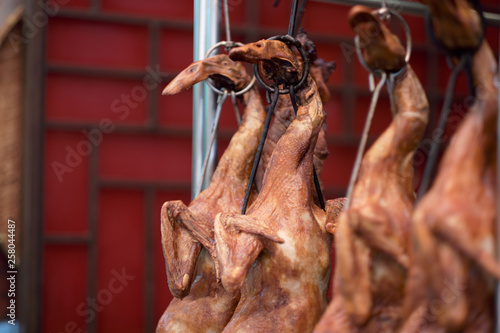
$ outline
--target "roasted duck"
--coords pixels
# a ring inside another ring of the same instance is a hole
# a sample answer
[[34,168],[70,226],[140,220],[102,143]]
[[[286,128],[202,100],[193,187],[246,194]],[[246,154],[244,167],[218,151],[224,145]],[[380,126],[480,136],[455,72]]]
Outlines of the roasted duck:
[[[269,130],[260,161],[256,174],[256,185],[259,192],[262,187],[262,180],[268,165],[269,161],[278,141],[295,118],[295,113],[289,95],[280,95],[274,113],[274,120]],[[311,66],[310,73],[315,82],[323,104],[327,102],[330,97],[330,93],[326,83],[335,69],[335,62],[327,62],[318,57],[314,43],[308,38],[305,32],[301,30],[296,38],[301,42],[307,52]],[[326,121],[324,121],[314,151],[314,163],[318,177],[320,180],[324,162],[329,154],[326,138]],[[301,62],[302,59],[297,51],[296,55]],[[315,197],[315,202],[320,203],[318,202]],[[316,192],[312,193],[316,196]]]
[[476,86],[476,100],[454,136],[444,154],[433,185],[416,207],[413,218],[413,246],[412,265],[405,304],[407,321],[402,332],[494,332],[494,279],[500,279],[500,266],[495,259],[496,249],[497,199],[496,146],[498,107],[498,70],[493,53],[485,41],[481,44],[479,19],[476,12],[471,10],[466,0],[424,1],[430,6],[436,35],[444,46],[452,52],[480,47],[473,56],[472,70]]
[[[156,332],[221,332],[233,313],[239,298],[239,290],[226,291],[217,280],[213,258],[215,254],[214,243],[214,216],[220,212],[235,213],[240,211],[266,114],[256,87],[243,95],[245,106],[243,121],[220,160],[209,186],[187,206],[180,201],[170,201],[163,205],[161,215],[162,244],[166,263],[169,288],[175,297],[166,310],[159,322]],[[227,89],[240,90],[251,82],[242,65],[233,61],[226,55],[217,55],[194,63],[178,75],[164,90],[164,94],[174,94],[189,88],[194,84],[210,77],[214,79],[216,84]]]
[[[331,228],[335,233],[336,270],[334,281],[334,298],[315,330],[316,333],[383,332],[397,332],[402,322],[402,309],[406,277],[409,264],[408,255],[409,230],[414,199],[412,158],[425,131],[428,115],[428,104],[425,93],[417,77],[409,65],[396,77],[393,92],[397,113],[391,124],[364,155],[357,181],[354,187],[350,204],[340,215],[338,228]],[[379,20],[378,16],[366,7],[356,6],[350,11],[349,20],[352,27],[361,37],[370,38],[364,41],[363,57],[372,69],[388,72],[398,72],[404,65],[405,51],[397,38]]]
[[[233,316],[223,332],[310,332],[326,307],[330,270],[330,259],[331,237],[325,230],[327,215],[335,216],[339,206],[329,203],[326,213],[315,205],[312,198],[313,154],[324,117],[320,96],[313,78],[309,75],[306,82],[297,92],[298,115],[279,140],[273,152],[263,180],[263,187],[247,215],[231,214],[218,214],[215,223],[215,231],[217,258],[220,265],[222,283],[227,290],[241,290],[241,297]],[[231,50],[230,55],[233,59],[260,63],[267,78],[277,76],[295,81],[301,73],[301,67],[295,56],[283,42],[267,40],[245,45]]]

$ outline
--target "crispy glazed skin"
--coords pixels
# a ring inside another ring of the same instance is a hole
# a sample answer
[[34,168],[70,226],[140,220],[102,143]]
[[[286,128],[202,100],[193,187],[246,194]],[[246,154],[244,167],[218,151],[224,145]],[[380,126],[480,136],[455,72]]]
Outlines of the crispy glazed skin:
[[[455,134],[442,159],[434,184],[415,209],[413,228],[413,260],[405,305],[407,320],[403,332],[494,332],[493,317],[494,278],[500,278],[500,267],[495,259],[497,208],[496,142],[498,109],[498,90],[494,85],[498,71],[495,59],[489,46],[484,42],[473,58],[473,73],[477,86],[477,99]],[[443,43],[451,49],[463,49],[464,41],[455,36],[470,36],[470,32],[478,29],[476,14],[472,12],[465,1],[437,1],[430,1],[435,26]],[[475,45],[470,39],[468,45]]]
[[[280,95],[274,113],[274,120],[270,127],[256,174],[256,185],[259,192],[262,187],[262,181],[270,159],[278,141],[285,132],[291,122],[295,119],[295,115],[289,95]],[[330,93],[326,83],[335,69],[335,62],[327,62],[317,57],[315,46],[312,41],[307,38],[307,34],[302,31],[297,35],[297,39],[301,42],[308,54],[311,65],[310,73],[316,84],[323,104],[327,102],[330,97]],[[313,161],[320,181],[324,162],[329,154],[326,138],[326,121],[324,121],[314,151],[314,157]],[[315,202],[319,202],[315,198],[317,194],[314,190]],[[297,51],[296,56],[301,59]]]
[[[220,212],[235,213],[240,211],[254,158],[265,118],[265,113],[260,96],[255,87],[244,95],[245,110],[242,124],[232,138],[228,147],[222,156],[209,186],[187,206],[180,201],[169,201],[163,205],[161,215],[162,246],[166,262],[169,287],[175,297],[166,310],[158,324],[157,332],[220,332],[230,319],[239,298],[239,290],[227,292],[217,280],[212,256],[215,256],[213,227],[215,215]],[[164,91],[169,94],[175,93],[188,88],[195,83],[212,76],[223,85],[231,84],[238,90],[244,87],[250,80],[241,64],[232,61],[225,55],[218,55],[191,65],[174,79]]]
[[[263,183],[263,187],[255,202],[250,208],[247,215],[229,214],[220,214],[216,217],[215,230],[217,257],[220,263],[222,284],[229,290],[241,290],[241,298],[231,320],[223,332],[310,332],[326,307],[330,268],[331,236],[325,230],[327,215],[335,216],[339,206],[329,204],[327,214],[312,203],[312,184],[313,152],[322,124],[324,115],[319,94],[313,79],[309,76],[304,86],[297,91],[298,115],[280,139],[272,155]],[[285,61],[289,63],[288,69],[298,71],[297,59],[284,43],[277,41],[261,41],[233,49],[229,56],[242,60]]]
[[[396,332],[402,321],[402,302],[408,264],[407,246],[414,198],[412,158],[424,133],[428,116],[428,103],[423,89],[413,70],[408,66],[406,72],[397,77],[394,92],[397,113],[391,124],[367,152],[363,158],[358,178],[353,191],[350,206],[340,214],[338,226],[335,233],[336,273],[334,280],[334,299],[314,331],[320,333],[333,332]],[[376,68],[388,71],[399,70],[394,64],[401,64],[401,59],[404,55],[394,43],[400,43],[378,20],[367,7],[356,6],[351,10],[350,19],[356,31],[363,31],[374,24],[378,25],[380,34],[374,37],[367,46],[364,53],[367,63],[377,64]]]

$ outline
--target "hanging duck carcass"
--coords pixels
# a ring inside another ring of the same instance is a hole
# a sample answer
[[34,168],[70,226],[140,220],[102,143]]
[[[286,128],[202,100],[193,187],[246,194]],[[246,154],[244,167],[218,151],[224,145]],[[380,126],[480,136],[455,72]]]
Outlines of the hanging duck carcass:
[[[217,280],[213,257],[215,257],[214,238],[214,218],[219,212],[235,213],[240,211],[251,169],[266,115],[257,88],[253,87],[243,97],[245,105],[243,121],[234,135],[219,162],[209,186],[203,191],[187,206],[180,201],[169,201],[163,205],[161,215],[162,247],[166,261],[169,288],[175,297],[164,313],[157,327],[157,332],[220,332],[232,316],[240,295],[238,290],[226,291]],[[226,55],[218,55],[192,64],[178,75],[164,90],[164,94],[174,94],[187,89],[196,83],[211,77],[218,86],[230,90],[241,90],[251,82],[242,65],[233,61]]]
[[[246,215],[232,214],[219,214],[216,219],[215,230],[217,257],[221,266],[221,277],[223,285],[229,290],[241,290],[241,298],[233,316],[224,331],[231,332],[310,332],[326,307],[330,270],[331,235],[327,234],[325,226],[329,217],[338,213],[339,205],[330,203],[326,213],[313,203],[313,154],[324,117],[320,96],[312,77],[308,76],[305,84],[296,91],[298,114],[276,145],[264,177],[262,189]],[[295,56],[285,44],[279,41],[266,40],[236,48],[229,53],[231,58],[262,64],[266,77],[272,78],[276,75],[294,81],[301,75],[301,67]]]
[[363,58],[370,70],[391,73],[400,72],[395,78],[393,92],[396,114],[391,124],[364,155],[357,181],[354,186],[348,207],[340,215],[335,234],[336,267],[334,281],[333,300],[314,331],[318,333],[383,332],[397,332],[402,323],[404,288],[409,265],[408,254],[409,233],[414,196],[413,187],[413,156],[425,131],[428,115],[428,103],[424,90],[410,65],[405,65],[405,51],[398,38],[390,32],[380,20],[377,13],[366,7],[356,6],[350,11],[349,20],[352,27],[362,39],[362,50]]
[[426,0],[431,12],[436,37],[447,50],[458,55],[473,51],[472,70],[476,92],[476,100],[452,139],[443,156],[434,184],[415,209],[413,227],[413,261],[406,299],[407,321],[404,332],[494,332],[494,279],[500,279],[500,266],[494,257],[497,252],[497,161],[498,71],[496,59],[486,41],[481,38],[481,25],[478,13],[471,9],[467,1]]

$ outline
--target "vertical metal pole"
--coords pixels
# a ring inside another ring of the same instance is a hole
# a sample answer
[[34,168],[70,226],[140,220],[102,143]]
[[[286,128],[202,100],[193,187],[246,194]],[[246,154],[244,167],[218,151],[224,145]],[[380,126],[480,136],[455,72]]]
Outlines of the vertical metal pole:
[[[205,83],[193,86],[193,132],[192,175],[191,195],[194,199],[198,194],[197,192],[200,186],[203,160],[208,148],[214,116],[216,96]],[[205,54],[211,46],[218,42],[219,36],[220,12],[218,4],[218,0],[194,0],[194,61],[203,59]],[[213,149],[210,158],[203,188],[207,186],[214,171],[217,153],[217,149]],[[214,142],[215,147],[218,143]]]
[[[208,0],[206,34],[206,48],[203,53],[205,53],[215,44],[220,40],[220,33],[221,7],[219,4],[219,0]],[[211,140],[211,134],[215,117],[216,102],[217,98],[215,93],[204,82],[205,90],[205,98],[204,113],[205,117],[204,128],[204,136],[203,145],[204,143],[203,157],[207,154]],[[217,139],[215,139],[213,143],[214,146],[211,152],[203,186],[203,188],[206,188],[210,182],[217,163]]]
[[[201,176],[202,159],[203,153],[202,149],[203,145],[203,105],[204,87],[201,83],[193,87],[193,122],[192,145],[192,177],[191,192],[192,200],[197,194],[196,192],[199,187]],[[202,53],[205,48],[203,35],[205,35],[205,23],[206,17],[202,14],[206,13],[206,0],[194,0],[194,24],[193,28],[194,38],[194,52],[193,59],[197,60],[203,57]]]

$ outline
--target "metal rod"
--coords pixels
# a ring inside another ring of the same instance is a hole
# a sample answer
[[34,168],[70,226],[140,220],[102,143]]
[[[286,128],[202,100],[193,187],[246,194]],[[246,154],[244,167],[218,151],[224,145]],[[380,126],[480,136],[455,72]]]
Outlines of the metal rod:
[[242,216],[246,214],[248,202],[251,192],[252,187],[254,182],[255,176],[260,160],[264,145],[267,135],[270,123],[277,101],[279,97],[278,89],[278,85],[275,84],[274,87],[275,92],[272,97],[272,101],[270,106],[268,110],[264,126],[259,143],[259,145],[255,157],[249,181],[247,187],[241,211]]
[[300,8],[299,6],[297,17],[293,34],[294,38],[297,34],[297,31],[300,26],[302,19],[308,0],[303,0],[301,3]]
[[228,4],[228,0],[222,0],[224,4],[224,17],[225,23],[226,41],[231,41],[230,25],[229,16]]
[[[221,13],[219,4],[219,0],[209,0],[206,27],[206,40],[205,47],[206,45],[205,53],[213,45],[220,41],[220,21]],[[203,151],[205,155],[208,150],[210,143],[211,131],[214,120],[217,96],[208,86],[205,82],[203,84],[205,88],[204,95],[204,123],[203,134],[204,138],[203,143]],[[203,182],[203,188],[206,188],[209,184],[216,167],[217,161],[217,139],[213,143],[215,148],[211,150],[210,159],[207,168],[206,176]]]
[[365,148],[374,113],[378,100],[379,95],[381,90],[385,83],[388,75],[384,72],[382,72],[382,76],[380,81],[377,85],[373,93],[372,99],[366,120],[360,144],[359,145],[354,167],[350,179],[346,197],[347,197],[347,201],[345,205],[345,209],[348,209],[350,205],[353,189],[356,182],[361,164],[362,158]]
[[217,135],[217,131],[222,107],[228,95],[227,90],[223,90],[223,95],[219,96],[217,107],[215,113],[215,117],[212,130],[209,147],[203,165],[201,177],[200,187],[197,192],[197,196],[202,191],[201,182],[204,182],[207,170],[209,160],[214,142],[216,142]]
[[442,141],[442,137],[450,111],[451,104],[453,101],[453,95],[458,75],[466,65],[467,61],[467,56],[462,56],[460,63],[454,68],[450,76],[447,86],[445,98],[442,109],[437,134],[433,138],[425,167],[424,172],[418,193],[417,198],[419,200],[424,196],[430,186],[431,186],[439,153],[439,148]]
[[[201,182],[201,173],[200,175],[203,152],[202,145],[203,135],[203,123],[202,119],[203,111],[203,103],[204,87],[201,83],[193,87],[193,122],[192,145],[192,175],[191,196],[193,200],[196,196]],[[194,51],[193,60],[197,61],[204,56],[205,44],[205,24],[206,16],[203,14],[206,13],[206,0],[194,0],[194,7],[193,32],[194,36],[193,40],[194,44]]]
[[293,36],[295,28],[297,15],[298,1],[299,0],[292,0],[292,6],[291,11],[289,24],[288,31],[288,35]]
[[[387,0],[386,2],[388,7],[404,14],[419,16],[424,16],[425,11],[427,10],[427,6],[419,3],[407,1],[397,0]],[[358,0],[354,1],[350,0],[311,0],[318,2],[351,6],[355,4],[362,5],[374,8],[381,8],[381,0]],[[487,25],[500,27],[500,13],[484,12],[484,17]]]
[[241,124],[242,120],[241,113],[239,108],[238,103],[236,99],[236,96],[234,91],[231,91],[231,98],[235,115],[237,122],[238,128]]
[[[215,98],[214,93],[203,84],[198,84],[193,87],[193,132],[192,173],[192,179],[191,194],[193,199],[196,196],[201,183],[202,188],[206,185],[207,181],[202,184],[201,178],[203,159],[208,149],[215,108]],[[203,59],[208,49],[218,41],[219,32],[220,12],[217,0],[194,0],[194,61]],[[207,168],[207,175],[206,179],[211,179],[215,166],[216,150],[213,150]]]

